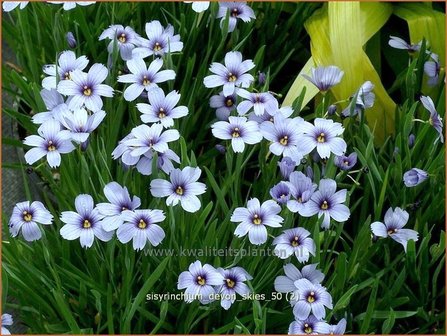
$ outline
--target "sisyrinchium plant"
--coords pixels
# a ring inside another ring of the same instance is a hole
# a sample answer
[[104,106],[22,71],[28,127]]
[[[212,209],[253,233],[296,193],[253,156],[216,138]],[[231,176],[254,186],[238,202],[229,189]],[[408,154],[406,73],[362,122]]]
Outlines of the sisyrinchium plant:
[[[6,44],[17,57],[2,64],[2,90],[14,100],[13,106],[2,104],[4,117],[17,126],[19,140],[3,138],[3,146],[16,146],[20,162],[11,162],[4,156],[3,169],[14,169],[24,180],[26,199],[3,209],[2,268],[2,334],[14,330],[12,315],[29,333],[52,334],[132,334],[169,333],[242,334],[445,333],[445,151],[444,142],[445,90],[443,48],[446,40],[429,31],[419,39],[402,33],[401,23],[391,12],[408,21],[413,32],[411,10],[418,8],[427,17],[445,15],[442,4],[429,4],[423,8],[400,4],[241,2],[76,2],[7,2],[3,2],[2,28]],[[360,79],[353,70],[360,66],[353,47],[353,68],[343,54],[354,40],[328,52],[333,43],[312,28],[320,21],[335,42],[339,40],[337,28],[344,17],[363,9],[383,10],[380,24],[364,20],[365,57],[371,57]],[[394,110],[384,109],[388,98],[397,104]]]

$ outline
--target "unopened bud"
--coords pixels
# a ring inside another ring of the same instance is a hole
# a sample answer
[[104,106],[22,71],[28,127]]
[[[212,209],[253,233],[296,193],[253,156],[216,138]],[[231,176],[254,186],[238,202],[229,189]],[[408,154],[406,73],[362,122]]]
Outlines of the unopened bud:
[[85,152],[86,151],[89,144],[89,139],[87,139],[87,140],[81,143],[80,145],[81,151]]
[[410,134],[408,138],[408,144],[409,148],[412,148],[414,146],[415,140],[415,136],[414,134]]
[[72,49],[76,48],[77,44],[77,42],[72,32],[68,32],[66,35],[66,39],[69,47]]
[[335,105],[330,105],[328,108],[327,113],[330,117],[331,116],[335,114],[337,110],[337,106]]
[[222,154],[225,154],[226,150],[225,146],[218,144],[214,147]]
[[258,81],[259,85],[263,85],[265,82],[266,81],[266,77],[265,73],[261,72],[258,72]]

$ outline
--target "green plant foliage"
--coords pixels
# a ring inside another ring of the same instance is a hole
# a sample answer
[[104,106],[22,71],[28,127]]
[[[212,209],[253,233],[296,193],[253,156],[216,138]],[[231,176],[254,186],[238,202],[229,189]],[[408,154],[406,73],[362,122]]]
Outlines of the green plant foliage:
[[[3,217],[2,271],[3,311],[13,309],[30,334],[259,334],[286,333],[295,316],[285,294],[278,297],[274,287],[275,278],[284,274],[283,265],[290,262],[300,269],[304,266],[293,256],[285,260],[260,252],[274,249],[271,242],[285,230],[299,226],[309,231],[316,245],[316,252],[306,264],[316,263],[325,276],[323,283],[332,297],[334,309],[327,309],[326,320],[333,325],[343,318],[347,321],[346,333],[362,334],[445,333],[445,148],[434,128],[428,123],[429,113],[420,102],[420,95],[430,95],[441,118],[445,116],[445,85],[443,72],[436,88],[428,90],[423,65],[430,58],[425,49],[438,53],[444,68],[445,32],[445,13],[423,4],[334,2],[250,2],[257,19],[244,23],[239,19],[235,31],[228,33],[230,16],[224,19],[221,28],[217,15],[219,4],[213,1],[207,11],[198,14],[182,2],[102,2],[65,11],[59,6],[37,1],[3,14],[2,27],[4,41],[16,56],[16,61],[2,63],[2,90],[14,99],[14,106],[3,105],[2,113],[17,122],[21,140],[2,138],[3,146],[15,146],[21,153],[31,148],[22,143],[24,137],[38,132],[31,116],[46,109],[41,97],[42,65],[55,63],[60,52],[68,49],[64,35],[70,30],[77,39],[76,56],[87,55],[90,63],[103,63],[110,69],[105,83],[115,90],[113,98],[103,98],[106,118],[91,135],[85,152],[79,148],[62,156],[62,165],[52,170],[45,159],[33,164],[41,194],[31,194],[29,187],[33,182],[25,170],[29,167],[21,154],[19,163],[3,158],[3,169],[16,169],[24,178],[27,201],[41,200],[54,217],[53,225],[44,226],[42,239],[29,243],[20,236],[10,238],[8,224],[12,208]],[[260,246],[251,245],[248,237],[237,238],[234,234],[236,224],[230,220],[234,210],[256,197],[262,202],[271,199],[270,189],[282,179],[278,166],[280,158],[270,152],[268,141],[246,146],[242,153],[234,153],[228,141],[217,140],[210,131],[217,118],[208,100],[219,91],[203,86],[212,62],[222,63],[228,51],[238,51],[257,65],[250,72],[256,78],[248,90],[258,92],[271,91],[282,106],[294,106],[293,116],[310,122],[323,116],[343,124],[347,153],[356,152],[359,160],[350,172],[335,167],[333,153],[328,160],[314,160],[311,153],[295,169],[305,172],[311,167],[316,185],[323,178],[336,180],[338,190],[346,189],[350,218],[343,224],[332,220],[329,230],[321,230],[322,218],[301,216],[282,206],[283,228],[268,228],[268,242]],[[149,189],[152,180],[169,178],[154,162],[152,176],[141,175],[135,168],[124,169],[119,160],[113,160],[111,154],[120,141],[136,126],[142,124],[136,103],[123,100],[125,84],[117,82],[117,77],[127,71],[116,47],[109,60],[106,41],[97,41],[100,34],[113,23],[130,26],[143,36],[146,22],[158,19],[164,27],[171,23],[184,44],[183,51],[163,56],[165,68],[176,71],[176,79],[160,85],[166,93],[176,89],[181,95],[179,105],[187,106],[190,114],[175,121],[174,128],[180,132],[180,140],[170,143],[170,148],[180,156],[179,168],[199,167],[202,172],[199,181],[207,185],[206,193],[200,196],[201,209],[194,213],[185,212],[181,206],[167,207],[166,199],[153,197]],[[83,249],[78,240],[68,241],[61,237],[61,212],[74,211],[75,198],[80,194],[90,194],[96,203],[107,202],[102,189],[113,180],[127,187],[130,193],[141,198],[141,209],[161,209],[167,218],[160,224],[167,235],[160,245],[135,252],[131,244],[121,244],[115,236],[107,243],[96,240],[91,248]],[[254,278],[246,283],[253,293],[251,299],[237,301],[225,311],[218,301],[206,305],[180,300],[150,299],[152,294],[183,293],[177,287],[179,275],[197,260],[217,268],[242,267]],[[419,241],[409,241],[406,252],[394,239],[372,237],[371,223],[383,220],[387,209],[398,207],[410,213],[406,228],[418,231]],[[310,74],[311,66],[338,65],[345,73],[341,82],[324,96],[300,74]],[[369,79],[375,83],[375,105],[358,116],[341,120],[340,113],[361,84]],[[409,56],[405,50],[390,50],[389,35],[397,35],[409,41],[390,21],[402,17],[407,23],[413,44],[424,38],[420,52]],[[411,189],[404,186],[403,173],[416,167],[429,173],[428,179]],[[338,107],[336,115],[327,116],[328,105],[336,103]],[[250,251],[250,255],[228,253],[228,249]],[[415,134],[414,146],[409,145],[409,134]],[[265,74],[265,82],[259,81],[259,72]],[[226,145],[224,154],[215,145]]]

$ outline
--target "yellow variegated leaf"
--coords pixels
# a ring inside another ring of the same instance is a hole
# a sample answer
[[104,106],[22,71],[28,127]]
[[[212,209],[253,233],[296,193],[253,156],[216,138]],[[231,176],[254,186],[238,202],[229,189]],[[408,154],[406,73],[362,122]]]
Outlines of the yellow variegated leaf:
[[[373,107],[367,111],[366,116],[372,127],[376,129],[376,139],[380,142],[393,130],[395,105],[384,88],[376,71],[363,49],[364,44],[379,30],[388,19],[392,12],[391,4],[381,3],[335,2],[330,2],[306,21],[305,26],[311,38],[311,46],[312,58],[316,65],[335,65],[341,68],[345,73],[341,83],[332,88],[332,92],[338,100],[345,100],[356,91],[364,81],[370,80],[375,86],[376,101]],[[302,88],[295,84],[292,91],[287,94],[288,102],[294,100],[300,93]]]
[[372,36],[378,32],[383,25],[387,22],[389,18],[392,13],[393,9],[392,5],[388,3],[362,2],[360,4],[361,18],[360,16],[362,31],[362,41],[364,45]]
[[318,88],[302,76],[302,74],[310,75],[311,71],[311,67],[315,67],[314,61],[311,57],[304,66],[298,75],[287,94],[283,102],[283,106],[292,106],[294,101],[301,93],[304,87],[306,90],[302,105],[301,106],[302,108],[319,92]]
[[439,55],[439,58],[442,63],[445,62],[445,14],[434,10],[424,4],[418,3],[401,3],[395,5],[394,13],[401,18],[407,21],[409,29],[411,43],[416,43],[425,38],[427,40],[432,51]]
[[[376,29],[380,29],[380,24],[384,24],[391,14],[391,10],[387,4],[373,3],[368,3],[368,11],[364,11],[362,16],[361,5],[359,2],[330,2],[328,6],[328,18],[329,28],[328,32],[332,49],[332,59],[325,61],[330,61],[341,68],[345,73],[344,80],[332,90],[335,97],[339,99],[345,99],[355,92],[367,79],[375,85],[374,91],[376,99],[373,107],[367,110],[365,116],[370,124],[371,128],[375,129],[375,135],[378,142],[383,141],[385,137],[393,132],[394,126],[394,117],[396,105],[389,96],[382,84],[380,78],[362,47],[367,41],[362,35],[367,33],[363,24],[368,24],[367,19],[362,23],[361,17],[366,15],[366,17],[377,17],[381,16],[383,20],[377,20]],[[369,30],[367,34],[371,36],[376,32]]]
[[[394,13],[401,18],[407,21],[409,29],[411,43],[417,43],[425,37],[431,50],[435,53],[439,55],[439,59],[441,66],[445,66],[445,14],[434,10],[431,7],[431,3],[428,3],[429,7],[424,3],[403,3],[395,5]],[[425,82],[421,90],[427,95],[436,96],[439,90],[439,86],[430,87]]]
[[[334,87],[332,91],[335,96],[339,99],[346,99],[358,89],[365,80],[363,73],[364,61],[362,54],[364,54],[363,48],[362,34],[363,30],[361,26],[360,13],[360,4],[357,2],[330,2],[328,6],[328,29],[321,29],[328,33],[332,54],[330,60],[323,54],[321,57],[324,65],[334,64],[345,72],[342,82]],[[319,48],[315,48],[315,52],[319,52]]]

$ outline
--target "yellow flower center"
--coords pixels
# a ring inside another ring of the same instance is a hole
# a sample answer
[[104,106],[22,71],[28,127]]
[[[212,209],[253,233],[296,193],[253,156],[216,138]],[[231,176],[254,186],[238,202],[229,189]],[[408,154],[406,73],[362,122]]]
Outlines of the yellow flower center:
[[295,236],[291,243],[291,244],[293,247],[297,247],[299,244],[299,238],[296,236]]
[[64,75],[64,79],[66,80],[70,80],[71,79],[70,74],[69,72],[65,72]]
[[26,222],[30,222],[32,220],[32,216],[29,212],[25,211],[23,211],[23,218]]
[[235,282],[231,279],[226,279],[226,281],[227,287],[232,288],[234,288],[235,284]]
[[125,33],[121,33],[121,34],[118,38],[118,39],[121,43],[125,43],[126,41],[126,37]]
[[315,301],[315,293],[312,291],[311,291],[308,296],[307,298],[307,302],[310,303],[316,302]]
[[325,133],[322,132],[317,138],[318,143],[324,143],[325,141]]
[[240,130],[237,126],[236,128],[234,128],[232,135],[233,138],[237,138],[240,137]]
[[141,229],[145,229],[147,227],[147,223],[142,219],[141,218],[138,224],[138,227]]
[[162,49],[160,44],[157,42],[156,42],[154,46],[154,51],[160,51]]
[[51,140],[49,141],[48,142],[47,150],[50,151],[55,151],[56,149],[56,148]]
[[285,135],[279,140],[281,141],[279,141],[281,145],[286,146],[288,143],[288,137],[289,136]]
[[184,191],[182,187],[180,186],[177,187],[175,192],[179,195],[180,195],[180,196],[184,194]]
[[90,88],[88,86],[84,86],[83,89],[83,94],[86,96],[91,96],[92,92]]
[[254,223],[252,224],[259,225],[262,223],[262,219],[260,218],[258,214],[255,214],[252,221]]
[[325,199],[325,201],[322,202],[324,203],[322,203],[320,208],[323,210],[327,210],[328,208],[328,203]]
[[386,232],[390,235],[391,235],[397,232],[398,231],[395,227],[394,229],[390,229]]
[[162,108],[159,109],[158,117],[161,119],[165,118],[166,117],[165,110]]
[[84,228],[86,229],[91,227],[91,223],[90,221],[86,219],[87,220],[84,220],[83,224],[83,228]]
[[231,82],[235,82],[237,79],[237,77],[233,74],[230,72],[228,75],[228,81]]
[[233,100],[229,98],[228,98],[225,103],[226,106],[228,107],[232,107],[234,104]]
[[199,285],[204,286],[206,284],[206,280],[200,276],[197,277],[197,282]]
[[144,75],[143,78],[142,84],[145,86],[152,84],[151,83],[149,79],[148,79],[146,75]]
[[313,330],[309,325],[310,324],[305,323],[304,326],[304,330],[306,334],[310,334],[314,331]]

